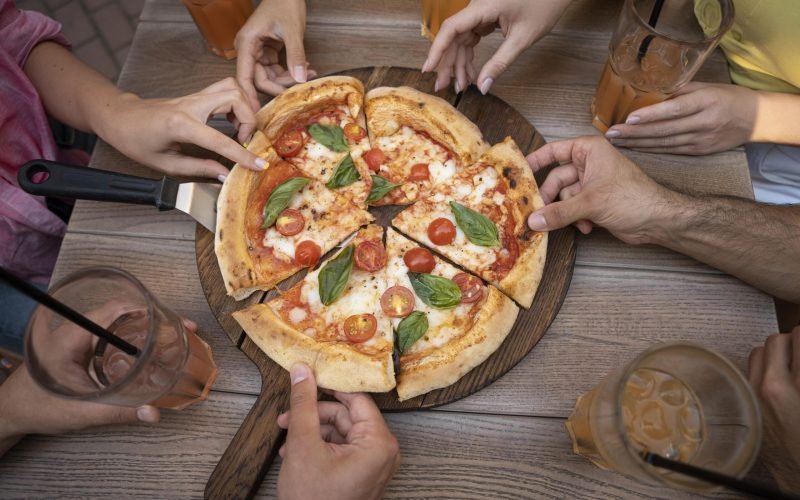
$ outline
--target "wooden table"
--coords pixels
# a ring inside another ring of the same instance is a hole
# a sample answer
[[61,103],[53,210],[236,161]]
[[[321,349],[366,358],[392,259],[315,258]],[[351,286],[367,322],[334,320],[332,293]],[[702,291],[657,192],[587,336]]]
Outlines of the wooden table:
[[[403,464],[389,488],[388,497],[516,498],[523,497],[680,497],[679,492],[646,486],[617,474],[600,470],[572,452],[564,424],[578,395],[591,388],[604,374],[655,342],[683,339],[698,342],[725,354],[743,371],[750,349],[777,329],[772,299],[741,282],[693,260],[661,248],[626,246],[601,230],[580,239],[572,286],[560,313],[541,343],[515,368],[491,386],[467,398],[436,410],[385,415],[402,446]],[[221,372],[209,400],[182,412],[164,412],[160,425],[120,427],[65,435],[28,437],[0,462],[0,490],[4,496],[200,497],[210,474],[259,392],[260,380],[257,370],[229,341],[210,312],[199,283],[195,260],[193,221],[179,212],[158,213],[153,209],[102,203],[78,202],[59,257],[55,278],[90,265],[116,265],[133,273],[169,306],[199,323],[201,335],[212,345]],[[526,52],[491,90],[523,113],[548,141],[595,133],[587,110],[606,56],[606,49],[621,1],[581,0],[571,7],[552,33]],[[355,0],[309,0],[306,45],[309,61],[322,74],[353,67],[376,65],[421,66],[430,44],[420,37],[417,0],[382,0],[365,5]],[[184,7],[175,1],[148,0],[119,83],[123,88],[147,97],[172,97],[193,92],[235,72],[235,64],[209,54]],[[744,152],[735,150],[702,158],[624,152],[658,180],[702,191],[752,197]],[[155,175],[102,143],[95,150],[93,166],[143,175]],[[700,72],[698,80],[728,82],[723,57],[717,52]],[[278,467],[273,467],[258,494],[274,496]],[[500,37],[494,36],[480,44],[477,57],[482,60],[499,45]],[[213,122],[223,130],[232,130],[222,122]],[[758,466],[753,474],[764,477]]]

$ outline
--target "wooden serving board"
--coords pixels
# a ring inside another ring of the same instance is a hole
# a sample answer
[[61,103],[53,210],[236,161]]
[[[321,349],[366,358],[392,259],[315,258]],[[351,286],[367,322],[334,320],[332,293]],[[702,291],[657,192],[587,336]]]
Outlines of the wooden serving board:
[[[205,492],[207,498],[249,498],[254,494],[282,444],[285,432],[276,426],[277,415],[287,409],[290,387],[288,373],[266,356],[247,336],[232,317],[231,313],[254,303],[266,301],[277,295],[277,290],[256,293],[240,303],[227,296],[214,251],[214,235],[198,224],[196,232],[196,252],[200,278],[210,308],[229,337],[257,366],[262,376],[262,390],[253,407],[210,477]],[[428,408],[452,402],[469,395],[487,386],[514,367],[536,344],[544,334],[555,317],[569,288],[576,255],[575,229],[566,228],[550,233],[545,270],[532,307],[521,311],[514,327],[499,349],[483,363],[452,385],[403,402],[398,402],[396,392],[373,395],[381,410],[398,411]],[[511,135],[523,152],[533,151],[545,143],[544,139],[524,117],[501,99],[491,95],[483,96],[473,86],[458,96],[449,89],[436,94],[447,100],[479,127],[488,143],[494,144]],[[381,86],[410,86],[433,95],[434,75],[407,68],[375,67],[350,70],[338,73],[362,79],[367,90]],[[393,217],[405,207],[382,207],[370,209],[381,226],[389,226]],[[285,290],[301,279],[303,272],[280,284],[278,289]],[[539,184],[544,180],[546,172],[539,172],[536,177]]]

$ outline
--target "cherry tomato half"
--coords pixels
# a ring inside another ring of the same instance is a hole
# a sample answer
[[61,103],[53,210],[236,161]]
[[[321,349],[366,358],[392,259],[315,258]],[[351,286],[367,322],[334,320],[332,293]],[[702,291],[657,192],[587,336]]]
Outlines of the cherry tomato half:
[[377,320],[373,314],[360,314],[349,316],[344,323],[344,331],[347,338],[350,342],[357,343],[365,342],[374,336],[377,328]]
[[321,256],[321,248],[314,242],[310,240],[302,240],[296,247],[294,260],[295,264],[306,267],[313,267],[319,260]]
[[387,254],[385,248],[380,242],[374,241],[363,241],[356,246],[354,258],[356,267],[362,270],[372,273],[376,272],[383,268],[387,262]]
[[378,172],[380,168],[380,165],[384,162],[386,158],[384,154],[379,148],[374,148],[364,153],[363,157],[369,168],[371,171]]
[[300,152],[304,144],[304,139],[301,131],[297,130],[291,130],[284,133],[276,142],[275,147],[279,155],[283,157],[294,157]]
[[456,227],[448,218],[436,218],[429,226],[427,231],[429,239],[436,245],[447,245],[453,242],[456,236]]
[[415,304],[415,297],[412,291],[403,286],[392,286],[384,292],[380,299],[381,307],[385,314],[390,317],[397,318],[403,318],[407,316],[413,311]]
[[275,223],[276,230],[282,235],[287,236],[293,236],[299,234],[305,227],[305,218],[299,210],[287,208],[280,213]]
[[431,252],[426,249],[420,247],[416,247],[407,251],[404,255],[403,260],[406,265],[411,272],[422,273],[431,273],[435,266],[435,260]]
[[423,163],[419,163],[412,166],[410,173],[407,179],[409,181],[422,181],[429,180],[430,174],[428,165]]
[[349,139],[354,142],[358,142],[366,136],[366,131],[356,123],[346,123],[343,128],[344,135]]
[[462,272],[455,275],[451,280],[457,284],[461,291],[461,303],[473,303],[477,302],[483,298],[485,288],[482,281],[478,278],[472,275]]

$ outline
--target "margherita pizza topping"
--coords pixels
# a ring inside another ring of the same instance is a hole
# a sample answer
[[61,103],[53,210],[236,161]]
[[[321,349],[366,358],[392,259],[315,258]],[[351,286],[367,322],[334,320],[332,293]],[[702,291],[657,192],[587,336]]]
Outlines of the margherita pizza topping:
[[361,314],[349,316],[344,323],[344,331],[347,338],[350,342],[357,343],[361,343],[366,341],[373,337],[377,329],[377,320],[373,314]]
[[313,241],[309,240],[302,240],[296,247],[294,260],[295,264],[306,267],[314,267],[321,257],[321,249],[319,245]]
[[341,152],[349,151],[349,149],[344,138],[343,130],[337,125],[323,125],[316,123],[309,125],[308,132],[317,142],[323,145],[332,151]]
[[264,207],[264,217],[261,229],[265,229],[273,225],[281,212],[286,209],[290,202],[292,197],[302,189],[311,180],[303,177],[292,177],[277,186],[270,195]]
[[387,253],[382,243],[375,241],[363,241],[356,246],[355,253],[355,265],[360,269],[372,273],[374,273],[385,267],[388,259]]
[[415,293],[425,304],[438,309],[444,309],[454,307],[460,303],[462,298],[460,288],[453,281],[443,277],[430,274],[408,272],[408,276]]
[[429,180],[430,174],[428,164],[420,163],[412,166],[412,167],[407,179],[409,181],[422,181]]
[[432,221],[427,230],[428,238],[436,245],[447,245],[453,242],[456,236],[456,227],[448,218],[438,218]]
[[427,316],[423,313],[419,311],[414,311],[399,323],[397,329],[397,341],[398,347],[401,353],[406,351],[420,338],[427,332],[429,325]]
[[413,293],[407,287],[399,286],[393,286],[386,290],[381,297],[380,301],[382,309],[386,315],[395,318],[402,318],[407,316],[413,311],[415,304],[415,298]]
[[343,128],[344,133],[347,138],[354,142],[358,142],[366,136],[366,131],[356,123],[346,123]]
[[487,247],[497,246],[500,242],[497,227],[489,218],[482,214],[458,203],[452,200],[450,204],[452,212],[458,225],[464,233],[469,241],[476,245]]
[[337,166],[332,176],[325,186],[331,189],[337,189],[351,185],[359,179],[359,174],[353,162],[351,155],[348,153]]
[[337,256],[326,263],[319,273],[318,278],[319,291],[320,299],[323,305],[330,305],[339,298],[344,291],[352,273],[353,261],[354,247],[351,243]]
[[474,303],[479,301],[483,298],[485,289],[481,280],[475,276],[462,272],[455,275],[452,279],[454,283],[458,286],[461,291],[461,303]]
[[393,183],[381,176],[377,175],[371,175],[373,183],[372,187],[366,201],[368,203],[374,203],[381,200],[382,198],[392,190],[402,185],[403,184]]
[[431,252],[426,249],[420,247],[416,247],[409,250],[404,254],[403,259],[405,264],[410,271],[420,273],[429,273],[435,268],[435,260]]
[[384,154],[379,148],[373,148],[362,155],[370,170],[378,172],[382,163],[387,159]]
[[294,129],[286,132],[278,138],[275,144],[275,149],[280,156],[286,158],[296,156],[301,150],[305,142],[301,131]]
[[305,227],[305,218],[299,210],[287,208],[280,213],[275,223],[276,230],[282,235],[287,236],[293,236],[299,234]]

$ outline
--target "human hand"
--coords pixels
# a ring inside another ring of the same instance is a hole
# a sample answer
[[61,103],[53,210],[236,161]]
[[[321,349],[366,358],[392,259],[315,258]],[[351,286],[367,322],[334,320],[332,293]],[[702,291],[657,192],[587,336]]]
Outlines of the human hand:
[[760,399],[764,423],[764,441],[761,455],[780,487],[787,491],[800,492],[800,325],[790,334],[778,334],[768,337],[763,347],[758,347],[751,352],[749,360],[749,381]]
[[693,83],[688,84],[666,101],[645,107],[631,113],[624,124],[614,125],[606,132],[606,136],[614,145],[648,152],[697,155],[707,154],[727,150],[750,141],[756,119],[758,92],[748,88],[730,84]]
[[[472,0],[467,7],[444,21],[432,45],[427,58],[422,68],[423,72],[436,70],[437,74],[435,90],[441,89],[449,85],[451,78],[455,78],[455,93],[463,90],[471,83],[476,83],[483,94],[487,93],[495,80],[510,66],[520,53],[551,30],[571,0]],[[483,66],[478,74],[473,63],[474,54],[473,49],[483,37],[489,35],[499,26],[505,39],[496,52]]]
[[210,177],[223,181],[229,170],[216,160],[199,158],[184,154],[181,150],[181,143],[194,144],[223,156],[247,168],[261,171],[267,162],[256,156],[234,140],[206,124],[209,118],[216,115],[227,115],[238,128],[238,138],[241,143],[247,141],[256,129],[256,118],[241,89],[233,78],[227,78],[191,95],[170,99],[142,99],[132,94],[122,94],[109,118],[109,126],[101,128],[100,136],[128,157],[170,175]]
[[[305,0],[263,0],[237,34],[235,41],[235,47],[237,51],[237,79],[244,91],[254,112],[260,107],[255,87],[268,94],[276,95],[295,83],[301,83],[317,74],[308,68],[303,43],[306,18],[306,9]],[[286,46],[286,68],[279,63],[279,52]]]
[[328,498],[361,500],[379,499],[400,463],[399,445],[386,424],[371,397],[363,393],[333,393],[338,402],[317,402],[317,389],[313,373],[305,364],[295,364],[290,371],[292,387],[289,411],[278,416],[278,426],[289,429],[287,439],[279,453],[283,460],[278,480],[278,497],[284,499],[315,499]]
[[669,218],[670,199],[677,195],[656,183],[637,166],[600,137],[582,137],[574,139],[548,143],[526,157],[534,172],[554,163],[564,163],[553,169],[539,189],[546,206],[530,215],[528,221],[529,228],[540,231],[558,229],[574,223],[583,234],[591,232],[594,224],[601,226],[626,243],[640,244],[654,241],[653,233],[659,230],[662,216]]

